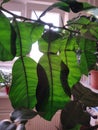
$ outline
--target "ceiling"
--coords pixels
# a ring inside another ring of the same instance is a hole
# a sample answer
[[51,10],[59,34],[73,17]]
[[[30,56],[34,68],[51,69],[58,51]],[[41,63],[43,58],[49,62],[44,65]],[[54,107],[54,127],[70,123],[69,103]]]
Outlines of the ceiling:
[[59,1],[57,0],[10,0],[14,2],[27,3],[39,3],[42,4],[40,3],[45,4],[51,3],[49,4]]

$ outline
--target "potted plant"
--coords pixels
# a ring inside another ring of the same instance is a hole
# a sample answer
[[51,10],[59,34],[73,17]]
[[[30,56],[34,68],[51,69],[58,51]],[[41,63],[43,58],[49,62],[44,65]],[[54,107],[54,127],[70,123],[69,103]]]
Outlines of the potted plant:
[[[51,120],[51,119],[57,110],[64,108],[64,105],[71,101],[71,90],[74,84],[75,84],[79,81],[82,74],[88,74],[88,72],[92,67],[96,60],[93,51],[95,51],[95,45],[97,37],[97,33],[93,33],[95,29],[97,32],[97,22],[92,21],[91,17],[83,16],[79,16],[69,21],[68,21],[67,25],[62,25],[62,27],[56,27],[51,24],[43,22],[41,19],[47,12],[55,8],[57,8],[67,12],[73,11],[75,13],[85,10],[91,9],[95,7],[85,2],[80,2],[73,0],[60,0],[60,2],[55,3],[47,8],[40,16],[37,20],[34,20],[20,16],[14,14],[3,8],[3,4],[9,1],[3,0],[0,7],[0,31],[0,47],[0,61],[7,61],[12,60],[16,57],[18,57],[14,63],[12,69],[12,79],[11,86],[9,92],[9,98],[14,109],[10,117],[10,121],[0,121],[0,128],[5,130],[20,129],[18,130],[25,129],[25,125],[28,120],[34,117],[38,114],[47,120]],[[37,40],[39,49],[43,54],[38,63],[37,63],[32,59],[28,56],[32,46]],[[11,20],[4,15],[2,11],[5,11],[13,16]],[[49,29],[44,30],[44,25],[48,25]],[[58,28],[58,31],[54,31],[53,28]],[[17,127],[16,122],[20,122]],[[36,108],[36,111],[31,109]],[[91,25],[93,27],[90,29]],[[21,21],[16,20],[20,19]],[[79,122],[75,123],[78,124]]]
[[12,77],[11,73],[7,73],[9,74],[3,72],[1,69],[0,74],[0,85],[1,89],[3,87],[5,87],[6,94],[8,94],[10,85],[11,85],[11,81]]

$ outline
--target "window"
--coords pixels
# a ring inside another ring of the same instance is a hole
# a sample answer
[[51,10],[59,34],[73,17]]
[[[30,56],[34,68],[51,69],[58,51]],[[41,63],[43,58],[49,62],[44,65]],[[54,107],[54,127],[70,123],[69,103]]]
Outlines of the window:
[[[58,27],[60,24],[59,18],[60,20],[60,14],[58,13],[53,12],[49,12],[45,14],[41,19],[43,21],[47,23],[52,23],[53,25]],[[38,48],[38,43],[37,42],[33,44],[32,47],[30,54],[31,59],[32,58],[37,62],[38,62],[40,58],[40,57],[44,54],[40,52]],[[37,20],[39,16],[40,16],[42,12],[40,11],[34,11],[36,12],[32,11],[31,15],[31,19]],[[45,28],[49,28],[46,24]]]
[[[19,15],[17,16],[21,16],[21,12],[19,11],[9,11],[12,12],[14,14]],[[11,18],[12,16],[12,15],[6,12],[2,12],[8,17]]]
[[[41,19],[43,21],[47,23],[51,23],[56,26],[59,26],[60,22],[59,20],[60,18],[60,14],[58,13],[53,12],[49,12],[45,14]],[[32,19],[37,20],[40,15],[41,15],[42,11],[34,11],[36,12],[32,11],[31,16]]]

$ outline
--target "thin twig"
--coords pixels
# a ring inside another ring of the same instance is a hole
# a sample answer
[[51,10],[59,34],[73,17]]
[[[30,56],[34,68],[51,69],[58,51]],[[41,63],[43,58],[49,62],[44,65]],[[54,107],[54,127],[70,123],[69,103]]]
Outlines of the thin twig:
[[12,15],[14,18],[19,19],[26,21],[30,21],[38,23],[43,25],[47,25],[52,28],[55,28],[67,30],[67,31],[75,33],[79,33],[80,32],[75,30],[71,30],[67,28],[65,27],[67,26],[63,26],[61,27],[55,26],[52,24],[51,23],[47,23],[41,20],[42,19],[35,20],[21,16],[19,16],[7,10],[1,6],[0,5],[0,10],[8,13]]

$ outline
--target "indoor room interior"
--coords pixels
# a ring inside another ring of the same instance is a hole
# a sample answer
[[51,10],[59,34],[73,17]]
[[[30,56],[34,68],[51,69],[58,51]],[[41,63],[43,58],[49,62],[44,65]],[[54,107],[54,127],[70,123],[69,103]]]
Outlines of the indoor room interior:
[[[9,2],[4,4],[4,8],[8,10],[17,15],[36,20],[39,15],[49,6],[58,1],[59,0],[10,0]],[[44,120],[42,117],[38,116],[37,116],[32,119],[30,119],[26,125],[26,129],[29,130],[62,130],[60,120],[60,112],[61,112],[60,110],[56,112],[56,113],[53,117],[51,121],[52,122]],[[59,10],[60,9],[53,9],[53,10],[47,13],[46,16],[43,17],[43,20],[47,23],[51,23],[56,26],[58,26],[62,25],[62,18],[65,25],[67,21],[67,20],[71,19],[77,15],[71,12],[69,13]],[[7,119],[9,119],[9,113],[14,110],[13,109],[11,105],[10,101],[7,94],[5,90],[5,88],[1,89],[0,90],[0,120]],[[39,52],[37,43],[35,43],[32,47],[30,54],[29,54],[31,58],[33,58],[37,63],[39,60],[39,59],[43,54],[40,52]],[[4,62],[0,61],[0,70],[5,71],[6,74],[11,73],[12,66],[14,62],[15,58],[13,61]],[[97,6],[98,4],[98,0],[77,0],[83,2],[88,2],[92,4]],[[10,15],[6,13],[4,14],[9,17],[10,17]],[[36,51],[38,55],[34,55],[34,51],[36,54]],[[35,13],[36,11],[36,15]]]

